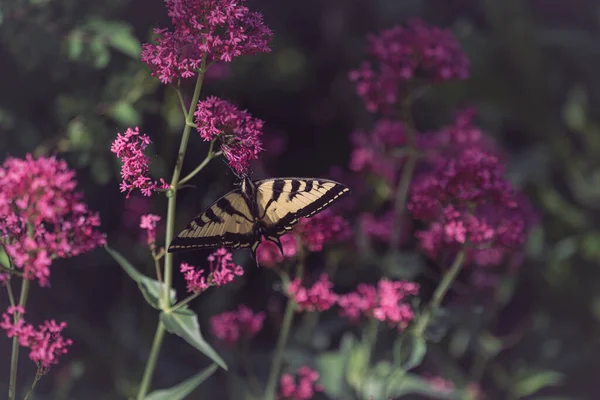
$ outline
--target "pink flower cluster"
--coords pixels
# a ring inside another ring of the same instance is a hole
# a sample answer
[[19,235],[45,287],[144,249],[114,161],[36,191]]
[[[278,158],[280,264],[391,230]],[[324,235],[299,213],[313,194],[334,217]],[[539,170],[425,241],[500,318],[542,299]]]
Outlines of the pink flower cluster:
[[287,373],[282,375],[280,379],[280,388],[278,396],[278,400],[308,400],[312,399],[316,392],[323,392],[323,387],[316,383],[319,378],[318,372],[306,366],[302,366],[297,372],[298,379],[296,380],[292,375]]
[[219,339],[233,346],[242,338],[248,340],[252,338],[262,329],[265,316],[265,312],[254,313],[247,306],[240,305],[237,311],[225,312],[221,314],[214,316],[210,319],[211,329],[214,335]]
[[428,26],[418,20],[414,20],[405,27],[397,26],[369,37],[369,52],[375,63],[365,62],[357,69],[350,73],[350,78],[356,85],[357,94],[362,98],[367,109],[372,112],[379,111],[388,111],[406,95],[410,89],[415,87],[421,79],[427,82],[437,82],[467,78],[469,69],[468,60],[450,31]]
[[98,214],[90,212],[80,193],[75,191],[76,187],[75,173],[69,169],[66,163],[53,157],[35,159],[28,154],[25,159],[9,158],[0,166],[0,222],[0,243],[5,249],[15,267],[23,269],[25,278],[38,281],[41,286],[49,286],[50,266],[53,259],[72,257],[89,251],[105,243],[105,236],[97,230],[101,223]]
[[[419,176],[412,186],[408,208],[414,218],[429,223],[428,228],[417,233],[422,249],[433,259],[445,255],[448,251],[452,253],[468,244],[472,248],[468,254],[477,259],[477,253],[482,252],[492,255],[491,249],[495,249],[496,261],[501,262],[505,253],[515,251],[524,242],[531,218],[525,213],[518,196],[514,194],[510,183],[505,179],[503,166],[495,155],[475,147],[466,147],[454,157],[439,162],[436,168]],[[489,257],[482,257],[490,261]]]
[[322,312],[331,308],[337,302],[337,295],[332,291],[333,285],[326,274],[321,274],[319,280],[313,284],[311,288],[303,287],[301,279],[296,278],[288,285],[288,294],[297,304],[297,311],[315,311]]
[[[285,258],[290,258],[295,256],[298,250],[299,244],[297,240],[310,252],[317,252],[322,251],[325,245],[341,242],[349,238],[352,233],[349,223],[342,217],[334,214],[331,210],[328,209],[309,218],[301,218],[297,225],[291,232],[284,235],[280,238],[284,252]],[[257,257],[260,265],[271,266],[283,261],[284,259],[279,249],[274,243],[267,241],[263,241],[260,246],[257,252]]]
[[111,152],[115,154],[122,162],[121,172],[122,182],[120,185],[121,192],[127,192],[127,199],[135,188],[139,189],[144,196],[151,196],[152,192],[158,188],[166,189],[170,186],[162,179],[160,184],[149,177],[149,170],[150,158],[143,152],[151,142],[148,136],[140,133],[138,126],[134,129],[128,128],[123,134],[118,133],[117,137],[111,146]]
[[[25,311],[20,305],[15,307],[9,307],[6,312],[2,314],[2,321],[0,321],[0,328],[5,329],[8,338],[17,337],[20,345],[30,349],[29,357],[33,361],[40,367],[46,370],[52,365],[58,363],[58,358],[68,352],[68,347],[72,345],[72,340],[63,338],[61,334],[62,330],[68,325],[65,322],[57,323],[54,320],[46,321],[36,329],[30,324],[26,323],[22,316]],[[18,318],[16,324],[13,320],[16,314]]]
[[356,322],[363,316],[373,317],[400,331],[404,330],[413,319],[414,315],[410,306],[406,301],[408,297],[418,295],[419,285],[413,282],[381,280],[376,287],[366,284],[359,284],[356,291],[343,295],[339,295],[338,304],[341,309],[341,314],[352,321]]
[[197,268],[186,263],[181,264],[180,269],[183,274],[186,281],[188,292],[195,293],[201,292],[212,286],[220,287],[235,280],[235,276],[242,276],[244,272],[241,266],[237,265],[232,262],[232,254],[224,248],[220,248],[208,256],[209,266],[209,271],[206,275],[204,269],[197,270]]
[[165,2],[174,27],[173,31],[166,29],[155,29],[156,43],[143,45],[142,60],[151,67],[153,76],[157,76],[163,83],[169,83],[180,78],[186,78],[195,76],[205,55],[208,62],[218,61],[231,62],[235,57],[271,51],[268,45],[273,33],[264,24],[260,13],[250,11],[245,5],[246,0],[166,0]]
[[156,227],[158,222],[160,221],[161,217],[153,214],[142,215],[140,222],[140,228],[146,230],[147,236],[147,243],[151,248],[155,248],[156,238]]
[[203,139],[209,141],[219,138],[221,142],[221,150],[231,166],[238,174],[245,173],[251,161],[257,159],[259,153],[262,149],[261,137],[262,135],[263,121],[252,117],[247,111],[238,109],[230,103],[213,96],[199,102],[195,114],[197,129]]

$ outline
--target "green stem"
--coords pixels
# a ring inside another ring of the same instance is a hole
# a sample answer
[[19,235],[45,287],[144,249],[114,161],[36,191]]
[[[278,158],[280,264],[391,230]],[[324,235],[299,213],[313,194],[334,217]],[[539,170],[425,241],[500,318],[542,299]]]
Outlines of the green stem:
[[[179,181],[178,185],[180,186],[186,183],[205,167],[217,154],[213,152],[214,140],[210,142],[208,153],[204,160],[191,172],[186,176]],[[218,152],[219,155],[222,152]]]
[[[9,387],[8,400],[15,400],[16,396],[17,384],[16,386],[18,364],[19,350],[20,349],[19,344],[17,336],[13,337],[10,370]],[[30,281],[26,279],[23,279],[22,282],[20,295],[19,300],[19,305],[25,309],[30,285]],[[14,322],[15,326],[18,323],[22,316],[20,313],[14,313]]]
[[204,292],[199,292],[191,295],[186,298],[171,308],[170,311],[173,312],[179,309],[184,306],[191,301],[197,297]]
[[[264,400],[275,400],[277,385],[277,379],[281,369],[285,347],[288,339],[293,320],[294,313],[296,308],[295,300],[288,298],[281,329],[279,334],[267,383],[265,390]],[[302,279],[304,268],[304,253],[302,248],[300,246],[298,254],[298,267],[297,269],[296,278]],[[285,287],[286,293],[289,282]]]
[[163,322],[159,321],[152,345],[151,350],[137,396],[137,400],[143,400],[146,396],[149,389],[152,378],[156,365],[158,357],[164,336],[165,332],[165,328]]
[[366,344],[366,359],[365,366],[370,365],[371,357],[374,346],[375,347],[379,325],[379,321],[372,317],[369,320],[366,328],[363,335],[363,340]]
[[40,373],[40,369],[38,368],[36,375],[32,384],[24,399],[25,400],[29,400],[33,394],[36,386],[39,381],[43,375],[44,374]]
[[412,96],[409,96],[402,104],[401,113],[404,124],[408,143],[408,152],[396,194],[395,208],[396,216],[396,222],[394,225],[389,244],[391,249],[395,249],[398,244],[402,232],[401,228],[402,218],[404,216],[410,184],[412,180],[418,156],[416,145],[415,129],[412,119],[411,112]]
[[444,297],[455,280],[463,265],[466,253],[466,245],[457,255],[452,265],[445,275],[435,291],[432,299],[429,305],[416,322],[414,330],[414,334],[417,336],[422,336],[426,330],[433,316],[438,310]]
[[[176,196],[179,181],[192,126],[194,113],[200,94],[203,82],[206,63],[206,55],[204,55],[201,64],[196,84],[188,112],[186,116],[186,123],[183,131],[179,149],[171,181],[170,189],[167,192],[168,199],[166,228],[165,239],[165,248],[167,249],[172,240],[174,233],[176,206]],[[155,333],[151,350],[137,396],[137,400],[143,400],[149,389],[164,336],[165,327],[160,320]],[[161,308],[165,311],[170,310],[170,294],[172,285],[173,253],[166,252],[164,259],[164,291],[162,295]]]

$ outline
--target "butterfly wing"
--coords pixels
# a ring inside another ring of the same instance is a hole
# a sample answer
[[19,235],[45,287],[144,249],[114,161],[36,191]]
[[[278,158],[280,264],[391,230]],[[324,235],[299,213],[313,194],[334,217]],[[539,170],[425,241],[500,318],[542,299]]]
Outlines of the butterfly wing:
[[254,220],[246,202],[239,189],[228,193],[215,202],[206,210],[194,218],[170,243],[168,252],[175,252],[225,246],[229,248],[249,247],[255,242],[254,231]]
[[333,202],[350,193],[349,188],[337,182],[331,180],[312,178],[277,178],[256,181],[257,192],[258,213],[266,227],[266,238],[278,244],[280,236],[292,229],[301,217],[309,217],[333,204]]

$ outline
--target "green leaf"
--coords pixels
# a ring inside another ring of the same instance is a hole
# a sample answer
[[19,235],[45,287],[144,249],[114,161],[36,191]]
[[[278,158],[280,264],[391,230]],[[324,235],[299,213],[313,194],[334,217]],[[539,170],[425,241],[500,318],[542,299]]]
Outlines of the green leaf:
[[132,35],[130,29],[123,29],[113,33],[113,34],[109,36],[109,43],[112,47],[126,55],[134,59],[139,59],[141,52],[141,46],[139,41],[136,37]]
[[107,66],[110,60],[110,53],[104,40],[101,36],[96,36],[91,38],[89,45],[90,50],[93,56],[93,63],[96,68],[101,69]]
[[116,121],[121,124],[125,126],[134,125],[140,125],[140,116],[138,112],[131,103],[126,101],[121,100],[112,104],[110,108],[108,108],[107,113],[110,116]]
[[227,370],[227,366],[224,361],[210,345],[206,342],[201,333],[200,328],[196,314],[187,308],[182,308],[171,312],[161,312],[160,318],[169,332],[178,335],[202,353],[208,357],[224,369]]
[[[141,273],[118,252],[105,245],[106,250],[134,281],[138,283],[139,288],[147,302],[154,308],[160,310],[162,309],[161,304],[162,299],[160,295],[161,284],[156,280],[149,278]],[[171,289],[170,297],[171,305],[176,302],[176,290]],[[164,282],[162,285],[164,291]]]
[[544,388],[551,386],[556,386],[562,383],[564,379],[564,374],[554,371],[536,371],[528,374],[522,378],[514,385],[513,392],[519,398],[525,397],[531,395]]
[[408,394],[418,394],[426,396],[430,398],[437,399],[457,400],[462,398],[460,392],[455,390],[450,392],[443,392],[431,386],[430,382],[414,374],[406,373],[399,369],[396,373],[390,376],[385,398],[392,397],[397,397],[404,396]]
[[67,38],[67,55],[70,60],[78,60],[83,51],[83,31],[76,29],[74,29]]
[[155,391],[146,396],[144,400],[181,400],[190,394],[216,371],[218,367],[216,364],[212,364],[212,365],[195,375],[168,389],[163,389]]
[[346,375],[346,380],[351,387],[358,391],[364,385],[365,375],[368,368],[368,360],[370,352],[366,343],[357,343],[350,349],[349,354]]
[[[10,260],[6,252],[3,247],[0,247],[0,265],[4,266],[6,268],[10,268]],[[4,272],[5,271],[1,271],[0,269],[0,272]]]
[[354,346],[355,340],[351,333],[346,333],[342,338],[339,350],[335,352],[326,352],[320,355],[316,360],[319,373],[319,381],[323,386],[326,392],[330,397],[341,398],[350,398],[350,391],[345,378],[345,372],[347,367],[351,349]]
[[395,362],[401,364],[404,371],[408,371],[420,365],[426,353],[427,348],[425,338],[408,333],[408,334],[403,335],[397,339],[394,345],[394,353]]

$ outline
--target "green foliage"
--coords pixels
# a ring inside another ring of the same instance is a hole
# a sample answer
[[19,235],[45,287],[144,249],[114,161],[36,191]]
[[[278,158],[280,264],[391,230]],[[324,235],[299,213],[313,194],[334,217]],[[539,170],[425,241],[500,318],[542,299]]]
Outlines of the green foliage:
[[194,312],[185,307],[172,311],[163,311],[160,315],[161,320],[169,332],[179,336],[202,353],[208,357],[222,368],[227,370],[227,366],[225,362],[209,344],[205,340],[201,334],[197,316]]
[[183,400],[189,395],[200,385],[212,375],[218,368],[217,364],[213,364],[195,375],[168,389],[156,390],[145,397],[145,400]]

